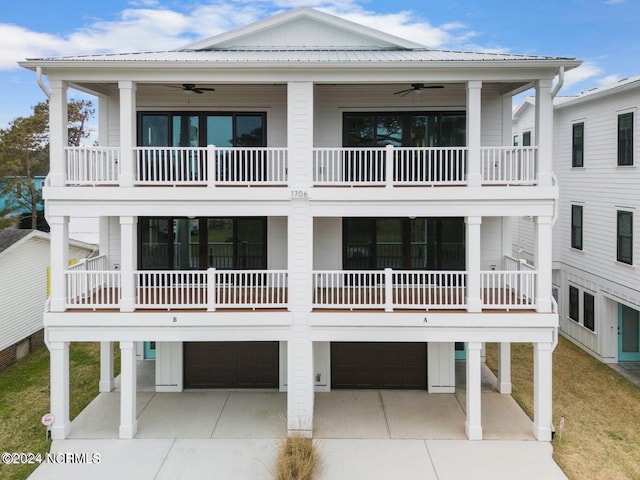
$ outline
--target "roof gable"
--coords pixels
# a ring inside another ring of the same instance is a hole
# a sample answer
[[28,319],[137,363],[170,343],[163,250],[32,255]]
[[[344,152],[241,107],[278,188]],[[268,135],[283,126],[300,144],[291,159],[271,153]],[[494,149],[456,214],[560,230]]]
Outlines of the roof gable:
[[297,49],[342,49],[405,49],[424,48],[424,46],[332,15],[308,8],[298,8],[249,25],[245,27],[215,36],[184,47],[183,50],[245,49]]

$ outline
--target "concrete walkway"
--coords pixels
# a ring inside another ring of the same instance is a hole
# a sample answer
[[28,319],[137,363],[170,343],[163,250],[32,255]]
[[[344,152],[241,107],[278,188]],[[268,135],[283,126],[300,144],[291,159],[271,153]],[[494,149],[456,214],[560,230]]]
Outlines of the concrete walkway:
[[[472,442],[464,438],[464,385],[462,377],[456,394],[431,395],[421,391],[366,390],[317,393],[315,397],[314,434],[323,462],[319,480],[356,479],[503,479],[567,479],[552,459],[552,445],[533,440],[531,421],[509,395],[501,395],[494,391],[495,377],[485,368],[483,374],[482,419],[485,440]],[[30,479],[195,479],[204,478],[237,480],[274,478],[276,451],[285,435],[286,394],[278,392],[252,391],[211,391],[155,394],[152,383],[153,362],[142,362],[139,367],[138,432],[134,440],[117,440],[119,416],[119,392],[102,393],[73,421],[70,439],[53,442],[51,450],[62,463],[44,463],[31,475]]]

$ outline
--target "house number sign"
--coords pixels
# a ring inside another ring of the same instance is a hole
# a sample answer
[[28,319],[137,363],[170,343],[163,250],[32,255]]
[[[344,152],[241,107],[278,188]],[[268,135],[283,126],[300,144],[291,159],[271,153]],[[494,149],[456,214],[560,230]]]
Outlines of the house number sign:
[[309,198],[309,195],[307,190],[291,190],[291,198],[294,199],[305,199]]

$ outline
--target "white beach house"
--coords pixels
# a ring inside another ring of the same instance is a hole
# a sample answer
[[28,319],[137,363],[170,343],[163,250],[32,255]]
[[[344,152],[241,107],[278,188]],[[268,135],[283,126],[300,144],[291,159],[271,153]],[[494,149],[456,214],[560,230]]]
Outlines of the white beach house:
[[[455,390],[455,351],[466,351],[466,432],[469,439],[481,439],[481,350],[483,342],[500,343],[500,390],[509,394],[509,343],[524,342],[534,344],[534,436],[541,441],[551,439],[552,352],[557,338],[558,318],[552,297],[552,225],[559,188],[552,181],[552,101],[555,76],[580,64],[575,59],[543,56],[439,51],[317,11],[301,8],[171,51],[30,59],[20,64],[46,77],[50,90],[51,167],[44,191],[51,230],[52,289],[45,316],[46,340],[51,352],[51,408],[56,417],[51,434],[58,439],[69,435],[69,341],[103,341],[101,390],[113,388],[112,342],[121,342],[120,438],[136,436],[136,346],[140,341],[156,348],[156,391],[208,388],[261,388],[286,390],[288,431],[312,434],[315,392],[344,388],[424,389],[436,394]],[[99,146],[68,148],[64,121],[69,86],[97,96],[99,108]],[[100,217],[100,256],[80,270],[68,268],[68,221],[75,217]],[[536,133],[529,146],[512,147],[511,122],[512,96],[534,86]],[[534,267],[511,258],[511,219],[530,215],[535,227]]]

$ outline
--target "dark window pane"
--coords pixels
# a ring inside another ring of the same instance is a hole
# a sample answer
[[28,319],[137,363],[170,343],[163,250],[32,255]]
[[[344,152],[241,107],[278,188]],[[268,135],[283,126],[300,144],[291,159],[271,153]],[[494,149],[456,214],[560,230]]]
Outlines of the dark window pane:
[[518,137],[519,136],[515,135],[513,137],[513,146],[518,146]]
[[266,146],[266,138],[264,128],[264,115],[242,115],[236,115],[235,120],[235,137],[234,146],[243,147],[257,147]]
[[344,115],[344,146],[349,147],[366,147],[374,145],[374,119],[373,114],[369,115]]
[[142,270],[157,270],[170,269],[169,254],[170,256],[170,242],[169,219],[146,219],[144,218],[140,220],[140,243],[141,247],[140,258],[140,265]]
[[207,145],[214,145],[217,147],[228,147],[233,146],[233,118],[229,115],[211,115],[206,118],[207,124]]
[[403,117],[394,115],[378,115],[376,123],[376,146],[384,146],[389,145],[398,146],[402,146],[403,134]]
[[585,292],[583,296],[584,320],[584,326],[592,331],[595,331],[595,327],[594,296],[590,294]]
[[618,165],[625,166],[634,164],[633,153],[633,113],[629,112],[618,116]]
[[571,222],[571,247],[582,250],[583,246],[583,207],[578,205],[572,205]]
[[172,146],[179,147],[195,147],[199,146],[199,117],[195,115],[174,115],[172,119]]
[[632,212],[618,211],[617,216],[617,260],[624,263],[632,264],[633,262],[632,254],[633,248],[633,216]]
[[236,257],[235,268],[242,269],[262,269],[266,268],[266,226],[265,219],[259,218],[236,218]]
[[375,219],[344,219],[345,237],[344,268],[352,270],[357,269],[363,270],[372,268],[372,264],[374,257]]
[[208,219],[207,246],[208,267],[220,269],[234,269],[233,253],[234,249],[234,244],[233,219],[217,218],[219,219]]
[[145,114],[141,116],[140,129],[138,143],[142,146],[169,146],[169,117],[165,114]]
[[578,123],[573,125],[572,153],[572,167],[583,167],[584,158],[584,123]]
[[403,219],[395,219],[378,219],[376,223],[376,268],[380,269],[385,268],[403,269]]
[[569,318],[579,323],[579,292],[578,288],[569,285]]
[[441,132],[439,144],[438,146],[445,147],[466,146],[466,115],[460,114],[443,114],[441,120]]
[[621,305],[622,313],[622,352],[629,353],[636,353],[640,351],[639,339],[640,339],[638,311],[624,305]]
[[525,132],[523,132],[522,137],[522,146],[531,146],[531,132],[529,131]]
[[174,234],[173,251],[173,266],[175,270],[180,270],[199,269],[199,263],[199,220],[193,219],[180,218],[173,220],[173,230]]

